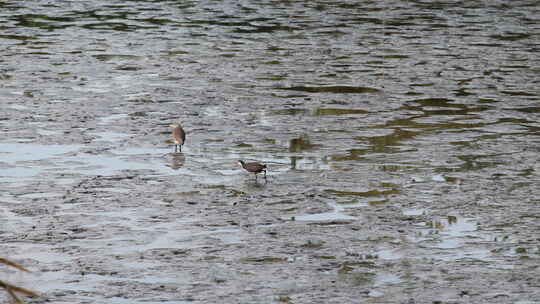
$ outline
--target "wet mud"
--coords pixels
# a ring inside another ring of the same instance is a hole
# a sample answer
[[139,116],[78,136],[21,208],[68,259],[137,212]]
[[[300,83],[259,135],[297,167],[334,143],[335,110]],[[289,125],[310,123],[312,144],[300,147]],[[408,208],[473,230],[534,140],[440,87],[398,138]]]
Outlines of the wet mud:
[[[25,301],[32,303],[540,303],[539,120],[540,9],[531,1],[458,2],[454,3],[412,1],[336,2],[271,1],[258,3],[147,1],[111,2],[36,1],[0,3],[1,34],[0,83],[0,253],[33,271],[26,275],[2,267],[0,278],[37,291],[41,296]],[[267,179],[244,172],[237,163],[238,159],[261,161],[269,166]],[[168,125],[180,121],[188,136],[181,153],[175,153]]]

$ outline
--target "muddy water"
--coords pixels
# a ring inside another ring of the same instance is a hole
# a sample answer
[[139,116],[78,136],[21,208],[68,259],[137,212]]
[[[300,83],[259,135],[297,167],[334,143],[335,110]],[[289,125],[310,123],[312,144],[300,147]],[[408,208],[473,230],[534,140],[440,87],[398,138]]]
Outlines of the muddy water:
[[[4,270],[1,278],[38,290],[43,295],[30,303],[361,303],[532,303],[540,301],[538,265],[540,259],[539,156],[540,7],[533,1],[476,1],[470,2],[382,1],[352,2],[266,1],[262,2],[190,1],[22,1],[0,3],[0,128],[0,227],[1,253],[35,271],[28,276]],[[238,158],[267,162],[270,174],[257,182],[236,165]],[[173,153],[168,125],[179,120],[189,133],[182,153]]]

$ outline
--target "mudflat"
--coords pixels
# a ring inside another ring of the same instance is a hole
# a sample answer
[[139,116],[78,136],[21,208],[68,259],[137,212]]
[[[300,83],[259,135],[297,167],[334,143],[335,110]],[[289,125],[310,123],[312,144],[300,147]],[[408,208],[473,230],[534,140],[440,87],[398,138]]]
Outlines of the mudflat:
[[[317,2],[274,1],[259,3],[118,1],[104,4],[99,1],[71,2],[34,1],[1,4],[0,93],[0,255],[33,270],[29,275],[2,268],[0,278],[38,292],[41,296],[24,300],[33,303],[540,303],[540,221],[538,50],[538,7],[524,1],[479,3],[369,2]],[[239,159],[264,163],[268,166],[267,180],[255,178],[238,165]],[[169,125],[180,122],[187,134],[181,153],[175,153]]]

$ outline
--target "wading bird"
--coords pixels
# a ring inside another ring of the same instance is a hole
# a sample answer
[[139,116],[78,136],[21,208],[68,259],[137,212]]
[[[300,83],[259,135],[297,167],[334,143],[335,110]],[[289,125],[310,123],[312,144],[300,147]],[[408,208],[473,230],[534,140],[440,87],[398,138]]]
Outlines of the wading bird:
[[185,142],[185,140],[186,136],[184,131],[180,124],[172,124],[169,126],[173,129],[172,130],[173,141],[175,145],[175,152],[181,152],[182,146]]
[[244,161],[240,160],[238,161],[242,168],[251,173],[254,173],[255,175],[255,180],[257,180],[257,174],[263,172],[264,172],[264,177],[266,181],[266,176],[267,166],[263,164],[256,162],[245,163]]

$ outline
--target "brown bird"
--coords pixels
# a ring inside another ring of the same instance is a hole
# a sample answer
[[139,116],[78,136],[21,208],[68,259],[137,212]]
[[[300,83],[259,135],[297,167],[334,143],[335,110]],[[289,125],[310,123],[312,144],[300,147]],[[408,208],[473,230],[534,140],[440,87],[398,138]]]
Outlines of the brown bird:
[[172,124],[169,126],[173,129],[172,130],[173,141],[175,145],[175,152],[179,151],[180,153],[181,151],[182,146],[185,142],[185,140],[186,136],[184,131],[180,124]]
[[264,172],[264,177],[266,181],[266,172],[267,166],[263,164],[256,162],[245,163],[244,161],[240,160],[239,159],[239,164],[247,171],[255,174],[255,178],[257,181],[257,174],[263,172]]

